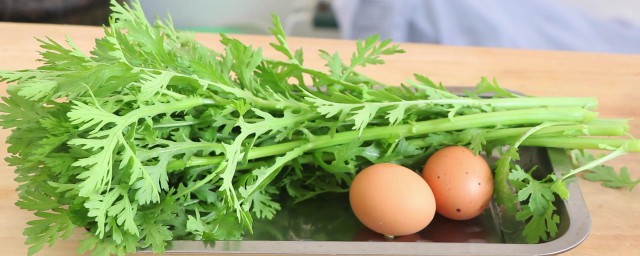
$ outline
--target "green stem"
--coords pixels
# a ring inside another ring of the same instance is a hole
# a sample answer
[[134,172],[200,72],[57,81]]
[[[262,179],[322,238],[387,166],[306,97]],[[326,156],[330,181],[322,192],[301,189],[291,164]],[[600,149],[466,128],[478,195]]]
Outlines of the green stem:
[[497,162],[494,173],[494,198],[498,205],[504,208],[507,213],[514,213],[516,210],[516,203],[518,199],[516,195],[513,191],[509,181],[508,176],[511,171],[511,164],[515,157],[518,157],[517,150],[520,145],[533,134],[545,128],[552,127],[553,124],[547,122],[531,128],[519,137],[501,157]]
[[187,98],[187,96],[182,94],[177,93],[166,89],[162,89],[161,92],[164,94],[177,99],[183,99]]
[[[606,126],[601,121],[596,125],[567,125],[544,127],[527,137],[521,144],[525,146],[535,146],[555,148],[567,148],[600,149],[604,145],[611,147],[617,147],[626,144],[629,151],[637,151],[640,147],[640,141],[635,140],[613,139],[608,139],[604,138],[594,139],[580,137],[574,138],[565,136],[566,132],[576,135],[609,136],[618,136],[623,135],[626,129],[619,127],[612,127]],[[484,136],[487,142],[501,140],[506,144],[511,144],[521,136],[532,129],[534,127],[520,127],[516,128],[507,128],[488,131]],[[289,149],[298,147],[308,143],[307,141],[299,140],[270,146],[253,148],[249,155],[249,159],[255,159],[270,156],[274,152],[288,152]],[[212,157],[208,157],[192,156],[189,161],[188,166],[197,166],[216,165],[221,162],[224,158],[220,156]],[[265,166],[265,162],[248,162],[247,164],[238,166],[238,170],[243,170],[254,169]],[[408,143],[418,148],[430,147],[430,143],[421,138],[408,140]],[[311,163],[315,161],[313,155],[303,155],[295,159],[300,163]],[[328,155],[323,155],[323,161],[331,161],[334,159]],[[177,161],[173,161],[169,166],[182,164]],[[552,136],[562,136],[556,138]]]
[[[283,154],[303,145],[310,143],[314,145],[309,150],[348,143],[357,139],[363,141],[375,140],[394,136],[406,138],[424,135],[429,133],[460,130],[472,128],[490,127],[516,125],[526,125],[539,124],[545,122],[584,122],[593,119],[596,114],[581,108],[574,107],[572,108],[542,108],[515,110],[476,114],[431,120],[402,125],[366,128],[361,132],[357,130],[337,133],[333,135],[324,135],[316,136],[307,140],[299,140],[261,147],[252,148],[247,155],[248,160]],[[225,156],[216,156],[212,157],[192,157],[186,166],[212,165],[219,163],[223,160]]]
[[176,121],[174,122],[166,123],[154,124],[153,127],[154,129],[167,128],[181,127],[194,125],[197,124],[202,123],[202,121]]
[[[527,142],[533,138],[546,137],[551,137],[558,136],[557,140],[549,140],[546,147],[555,147],[559,148],[566,147],[563,143],[563,139],[570,138],[566,136],[579,136],[583,135],[598,136],[623,136],[627,130],[625,127],[619,127],[597,124],[599,125],[583,124],[575,124],[573,125],[562,125],[546,127],[540,129],[535,133],[528,137],[523,143],[523,145],[532,146],[534,142],[529,143]],[[498,144],[511,144],[524,134],[534,127],[518,127],[514,128],[492,129],[487,131],[482,135],[487,142],[498,142]],[[414,146],[419,148],[431,146],[431,142],[420,138],[408,140],[408,142]],[[613,145],[618,145],[617,143]]]
[[[561,183],[566,179],[575,175],[585,170],[593,169],[592,168],[603,164],[613,159],[623,155],[629,152],[627,146],[628,144],[624,144],[617,149],[613,151],[606,155],[592,161],[582,166],[577,168],[570,171],[564,175],[558,180],[554,183]],[[640,143],[636,144],[640,146]]]
[[[596,124],[598,125],[584,124],[575,124],[571,125],[561,125],[542,128],[530,137],[540,137],[544,136],[548,137],[553,136],[577,136],[581,135],[598,136],[623,136],[629,129],[625,126],[615,126]],[[530,127],[521,127],[517,128],[508,128],[487,131],[484,135],[485,140],[494,140],[508,138],[518,137],[527,132]]]
[[626,150],[629,152],[640,152],[640,140],[626,139],[597,138],[583,137],[568,137],[564,138],[554,137],[532,137],[524,141],[521,145],[532,146],[564,148],[579,149],[591,149],[610,150],[622,147],[626,145]]
[[461,98],[433,99],[387,102],[375,102],[353,103],[338,103],[332,102],[332,105],[354,105],[354,107],[358,105],[363,105],[375,106],[380,108],[385,107],[391,107],[401,105],[417,106],[448,105],[474,107],[491,106],[503,110],[511,110],[548,107],[582,107],[586,109],[595,109],[597,106],[597,99],[593,98],[572,98],[554,97],[540,98],[526,97],[514,99],[515,98],[472,98],[462,97]]

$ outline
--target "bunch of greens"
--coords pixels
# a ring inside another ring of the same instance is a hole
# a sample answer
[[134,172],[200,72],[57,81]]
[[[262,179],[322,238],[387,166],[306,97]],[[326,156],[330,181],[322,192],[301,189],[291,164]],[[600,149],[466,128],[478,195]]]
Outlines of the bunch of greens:
[[[68,238],[76,226],[86,229],[89,235],[82,241],[80,251],[92,251],[94,255],[126,254],[148,246],[155,252],[163,252],[168,241],[174,239],[195,239],[208,240],[241,239],[243,232],[251,232],[253,218],[270,219],[281,209],[280,199],[287,197],[300,201],[328,192],[345,192],[358,169],[379,162],[391,162],[418,167],[433,151],[448,145],[465,145],[478,153],[497,152],[501,156],[495,168],[496,201],[525,224],[524,234],[531,243],[555,236],[558,220],[553,203],[556,197],[567,198],[565,184],[568,177],[626,152],[640,151],[640,141],[600,137],[623,135],[628,128],[625,120],[596,119],[594,98],[535,98],[516,95],[483,78],[474,90],[462,94],[454,93],[420,75],[400,86],[387,86],[356,71],[358,67],[381,64],[383,56],[404,52],[398,46],[374,37],[358,42],[347,64],[338,53],[319,52],[327,62],[328,72],[305,67],[302,50],[291,51],[277,16],[273,20],[272,32],[276,40],[270,45],[284,56],[284,60],[267,59],[260,50],[221,34],[222,51],[211,50],[195,41],[190,34],[177,32],[169,21],[149,24],[135,0],[131,7],[113,2],[110,23],[88,56],[67,40],[66,45],[42,39],[42,64],[38,69],[0,72],[0,80],[8,83],[8,97],[2,97],[0,124],[13,132],[7,139],[10,156],[5,159],[17,173],[19,207],[34,212],[36,217],[25,230],[30,255],[60,239]],[[612,150],[610,154],[601,158],[582,157],[583,165],[562,177],[551,175],[540,180],[514,165],[520,145],[585,149],[591,148]],[[591,174],[600,180],[615,180],[614,184],[632,187],[639,182],[605,171]]]

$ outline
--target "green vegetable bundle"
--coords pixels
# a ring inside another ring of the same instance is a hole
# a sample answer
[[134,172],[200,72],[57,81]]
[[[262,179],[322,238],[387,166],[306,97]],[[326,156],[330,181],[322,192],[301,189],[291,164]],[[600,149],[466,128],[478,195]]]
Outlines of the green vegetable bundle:
[[[30,255],[61,238],[68,238],[76,226],[86,229],[89,235],[82,243],[79,251],[92,251],[94,255],[126,254],[149,246],[156,252],[163,252],[168,241],[175,239],[217,240],[241,238],[244,232],[251,232],[253,218],[272,218],[281,207],[278,202],[287,196],[300,201],[328,192],[346,192],[356,172],[365,166],[383,161],[417,167],[435,150],[448,145],[464,145],[479,153],[496,152],[500,157],[495,167],[496,201],[526,224],[524,234],[531,243],[555,236],[559,219],[552,204],[556,197],[566,198],[565,179],[626,152],[640,151],[640,141],[605,137],[624,135],[628,128],[625,120],[598,119],[593,111],[597,102],[591,98],[536,98],[516,95],[483,78],[474,89],[463,94],[452,92],[420,75],[400,86],[388,86],[355,71],[360,66],[383,64],[381,57],[403,52],[398,46],[374,37],[357,42],[355,51],[346,64],[338,53],[320,52],[329,72],[305,68],[302,50],[290,50],[278,18],[274,16],[272,32],[276,40],[271,46],[285,56],[284,61],[265,58],[260,50],[221,34],[222,51],[209,49],[195,41],[190,34],[177,32],[169,22],[148,23],[138,3],[134,1],[131,8],[113,1],[110,25],[88,56],[68,41],[66,46],[51,40],[42,40],[42,66],[32,70],[0,72],[0,80],[8,83],[8,97],[2,97],[0,124],[13,132],[7,139],[10,156],[5,160],[16,169],[19,195],[18,207],[36,213],[25,232]],[[552,175],[539,180],[514,164],[520,145],[611,150],[610,154],[600,158],[581,154],[584,164],[563,177]],[[596,168],[590,175],[611,185],[633,187],[638,182],[621,173]]]

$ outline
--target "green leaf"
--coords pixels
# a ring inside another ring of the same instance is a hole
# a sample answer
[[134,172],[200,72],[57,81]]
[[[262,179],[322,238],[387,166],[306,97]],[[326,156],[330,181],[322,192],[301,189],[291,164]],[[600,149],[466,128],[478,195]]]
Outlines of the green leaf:
[[458,144],[468,145],[469,149],[475,153],[473,154],[479,155],[483,151],[484,147],[487,143],[485,136],[486,132],[487,134],[487,129],[466,129],[455,136],[458,137]]
[[406,105],[398,105],[398,106],[392,109],[387,112],[388,113],[386,117],[389,121],[391,125],[395,125],[398,124],[404,119],[405,115],[405,111],[408,106]]
[[[611,188],[626,188],[630,191],[640,183],[640,178],[634,180],[626,167],[622,167],[618,173],[611,166],[603,165],[599,165],[597,166],[585,171],[583,177],[588,180],[601,182],[603,186]],[[572,160],[574,161],[574,165],[581,166],[593,161],[596,160],[595,156],[585,151],[574,151],[572,155]]]
[[118,116],[106,111],[99,107],[88,105],[84,103],[80,102],[74,102],[74,106],[72,107],[71,111],[67,114],[69,118],[71,124],[82,124],[78,130],[83,130],[88,129],[93,127],[93,129],[90,133],[91,135],[98,136],[96,133],[101,129],[107,125],[112,124],[116,124],[122,121],[122,117]]
[[569,191],[568,191],[566,182],[558,180],[552,184],[551,189],[553,192],[560,196],[561,199],[565,200],[569,198]]
[[27,238],[25,244],[29,246],[28,251],[28,255],[33,255],[42,249],[44,245],[52,246],[59,239],[66,239],[71,236],[75,227],[71,222],[68,215],[67,210],[57,208],[52,211],[39,211],[35,213],[36,219],[27,222],[28,226],[23,233]]
[[602,186],[613,188],[626,188],[630,191],[637,186],[640,182],[640,178],[635,180],[632,179],[630,173],[626,167],[622,167],[618,174],[610,167],[606,166],[602,166],[599,168],[594,168],[585,172],[584,177],[588,180],[602,182]]
[[37,41],[41,43],[40,47],[46,51],[40,51],[40,54],[43,58],[45,65],[42,69],[46,70],[74,70],[90,61],[89,57],[80,50],[73,42],[71,38],[66,38],[66,42],[69,48],[66,47],[55,41],[50,38],[46,38],[46,40],[42,39],[37,39]]
[[305,99],[310,102],[314,104],[318,113],[328,118],[335,116],[341,113],[346,115],[355,107],[348,104],[333,103],[310,95],[310,97],[306,97]]
[[272,199],[274,194],[277,194],[277,190],[273,187],[267,187],[264,189],[256,192],[250,195],[244,199],[244,207],[248,210],[252,210],[258,218],[267,219],[271,219],[275,215],[277,211],[281,209],[280,204]]
[[335,54],[330,54],[326,51],[320,50],[320,56],[327,61],[326,65],[329,69],[331,77],[338,78],[342,77],[343,72],[345,63],[344,65],[341,58],[338,52],[333,53]]
[[215,217],[209,222],[207,222],[201,218],[199,212],[196,211],[196,216],[188,216],[187,225],[187,231],[196,235],[196,239],[208,241],[223,240],[238,240],[241,238],[242,228],[238,222],[235,219],[233,215],[223,214]]
[[168,72],[163,72],[159,74],[144,74],[140,75],[141,80],[133,85],[140,87],[140,95],[138,96],[140,100],[148,100],[152,97],[156,95],[162,90],[166,88],[171,79],[174,75]]
[[6,129],[16,127],[27,127],[41,120],[46,114],[46,110],[40,106],[32,103],[30,100],[18,95],[12,95],[9,97],[1,97],[2,101],[0,104],[0,114],[0,125]]
[[374,105],[365,105],[360,109],[355,111],[354,115],[350,118],[354,120],[354,125],[353,129],[356,130],[360,131],[360,135],[369,122],[371,120],[375,117],[379,107]]
[[[524,182],[530,181],[533,178],[519,166],[515,166],[515,168],[509,173],[508,177],[510,180],[514,180]],[[526,198],[522,199],[520,200],[522,201],[526,199]]]
[[[139,234],[135,224],[134,217],[137,210],[136,206],[131,204],[127,194],[128,190],[125,186],[120,186],[115,188],[103,195],[99,194],[91,196],[84,205],[89,211],[87,216],[95,218],[97,225],[96,235],[101,238],[103,238],[107,229],[107,225],[110,219],[114,218],[120,225],[124,224],[124,229],[135,235]],[[119,228],[113,226],[110,228]]]
[[37,187],[26,189],[21,191],[19,200],[15,204],[22,209],[33,211],[45,211],[58,208],[61,205],[57,201],[55,197],[52,197],[50,193],[43,191],[46,184],[40,184],[40,189]]
[[21,83],[21,86],[18,95],[22,96],[30,100],[39,100],[48,97],[54,90],[57,86],[57,82],[49,80],[39,80],[35,81],[31,80],[26,82]]
[[269,43],[275,50],[283,54],[288,58],[290,62],[296,64],[300,64],[291,51],[286,41],[286,35],[282,26],[279,16],[274,14],[272,17],[272,26],[270,29],[271,34],[275,37],[278,43]]
[[136,245],[136,241],[132,239],[123,239],[123,243],[119,244],[117,243],[110,237],[102,239],[97,237],[93,235],[89,235],[79,242],[81,243],[77,249],[77,253],[82,253],[91,252],[91,256],[113,256],[111,255],[126,256],[124,255],[135,253],[137,248]]
[[201,219],[199,213],[200,212],[196,212],[196,217],[191,216],[191,215],[187,216],[188,218],[186,225],[186,230],[191,233],[196,235],[194,239],[202,240],[205,233],[206,232],[208,232],[206,227],[204,223]]
[[[118,226],[122,226],[125,230],[134,235],[140,235],[136,224],[134,220],[134,216],[136,215],[137,207],[136,205],[131,203],[126,193],[122,193],[123,198],[111,206],[107,211],[107,215],[116,217],[116,222]],[[116,228],[113,229],[116,230]]]
[[242,233],[242,226],[238,224],[238,222],[230,215],[224,215],[226,216],[221,216],[215,219],[216,220],[212,223],[214,227],[211,233],[206,233],[202,240],[240,240]]
[[552,238],[556,236],[558,231],[558,225],[560,222],[560,218],[555,212],[556,208],[552,204],[551,206],[544,211],[545,212],[534,214],[530,209],[526,208],[516,214],[516,219],[522,221],[526,221],[527,223],[524,228],[523,233],[525,236],[528,243],[537,243],[541,241],[546,241],[550,237]]
[[209,184],[204,184],[196,189],[192,192],[197,198],[204,201],[208,203],[214,203],[218,200],[218,196],[217,195],[214,191],[215,187],[213,185]]
[[351,69],[356,66],[362,66],[383,64],[384,62],[380,57],[384,55],[390,55],[400,53],[404,53],[404,50],[400,49],[398,45],[391,45],[391,40],[387,39],[379,42],[379,35],[368,36],[364,41],[360,40],[356,41],[356,52],[354,52],[351,58],[351,62],[350,67]]
[[493,82],[489,81],[486,77],[482,77],[480,82],[476,85],[475,92],[477,94],[489,93],[492,94],[492,97],[497,98],[501,98],[505,97],[507,98],[511,98],[522,97],[509,91],[499,86],[495,78]]
[[[517,193],[518,199],[522,204],[527,206],[534,215],[539,215],[547,211],[548,208],[552,207],[553,203],[555,200],[553,185],[557,183],[541,181],[534,179],[530,174],[535,168],[529,171],[529,173],[523,171],[519,165],[513,170],[512,170],[508,177],[511,180],[522,182],[525,186],[519,189]],[[556,180],[555,175],[551,174],[547,178],[551,180]]]
[[141,228],[140,232],[140,236],[144,238],[141,242],[141,247],[146,248],[151,247],[153,253],[159,254],[164,253],[167,245],[168,241],[172,240],[173,235],[168,226],[159,223],[152,219],[148,219],[141,222],[140,225]]
[[540,212],[545,212],[548,207],[552,204],[555,198],[553,192],[550,187],[539,182],[535,180],[530,180],[527,186],[519,191],[518,192],[518,200],[523,201],[528,200],[527,206],[529,207],[534,214]]

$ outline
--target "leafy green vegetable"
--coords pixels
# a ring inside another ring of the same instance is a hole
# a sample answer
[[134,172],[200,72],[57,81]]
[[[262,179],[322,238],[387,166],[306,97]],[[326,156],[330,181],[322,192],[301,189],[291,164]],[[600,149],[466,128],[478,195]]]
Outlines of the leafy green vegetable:
[[[560,221],[560,217],[554,212],[556,208],[553,203],[555,200],[555,195],[553,189],[551,188],[553,183],[549,183],[544,180],[537,180],[530,174],[536,169],[526,172],[517,165],[514,170],[510,173],[508,178],[519,183],[516,187],[520,187],[517,194],[518,201],[523,202],[523,208],[516,214],[516,218],[527,222],[524,228],[524,234],[528,242],[535,243],[541,240],[546,240],[549,236],[554,237],[558,231],[557,225]],[[550,174],[546,179],[554,180],[555,176]]]
[[[457,94],[421,75],[399,86],[387,86],[356,71],[360,67],[383,64],[383,56],[404,52],[398,46],[374,36],[359,42],[347,64],[339,54],[320,51],[320,56],[327,61],[328,72],[304,67],[304,51],[290,49],[280,22],[275,15],[271,31],[276,40],[270,45],[285,56],[285,61],[266,58],[261,51],[225,35],[220,36],[223,49],[219,51],[202,46],[189,34],[176,31],[170,22],[149,23],[135,0],[130,6],[113,1],[110,23],[90,54],[83,53],[68,38],[65,45],[49,39],[41,40],[42,65],[38,69],[0,72],[0,79],[9,85],[0,105],[0,126],[13,131],[7,139],[9,156],[5,160],[16,169],[19,196],[18,207],[34,212],[35,218],[25,230],[30,255],[69,236],[75,226],[89,231],[78,250],[100,255],[133,253],[138,248],[150,248],[158,254],[164,251],[168,241],[175,239],[217,240],[242,238],[243,234],[251,232],[254,219],[269,220],[277,214],[283,201],[299,202],[329,192],[345,192],[358,170],[373,163],[395,162],[417,169],[434,150],[450,145],[465,145],[480,154],[498,153],[501,157],[496,168],[496,200],[526,225],[524,234],[531,243],[547,239],[556,235],[559,218],[552,201],[568,196],[565,186],[569,177],[625,153],[640,151],[640,140],[606,137],[624,135],[628,128],[627,120],[596,119],[596,100],[591,98],[539,98],[516,95],[483,77],[475,90]],[[570,148],[612,150],[609,155],[593,159],[562,177],[550,176],[539,180],[516,165],[519,145]],[[594,168],[587,175],[616,188],[634,183],[625,170],[615,179],[610,171]]]
[[[603,186],[611,188],[626,188],[631,190],[640,183],[640,178],[633,180],[631,177],[629,172],[626,167],[622,167],[618,173],[611,167],[604,165],[598,165],[584,172],[584,177],[588,180],[602,182]],[[595,160],[595,157],[587,152],[582,150],[575,150],[571,152],[576,165],[579,166],[583,166],[587,163]]]

